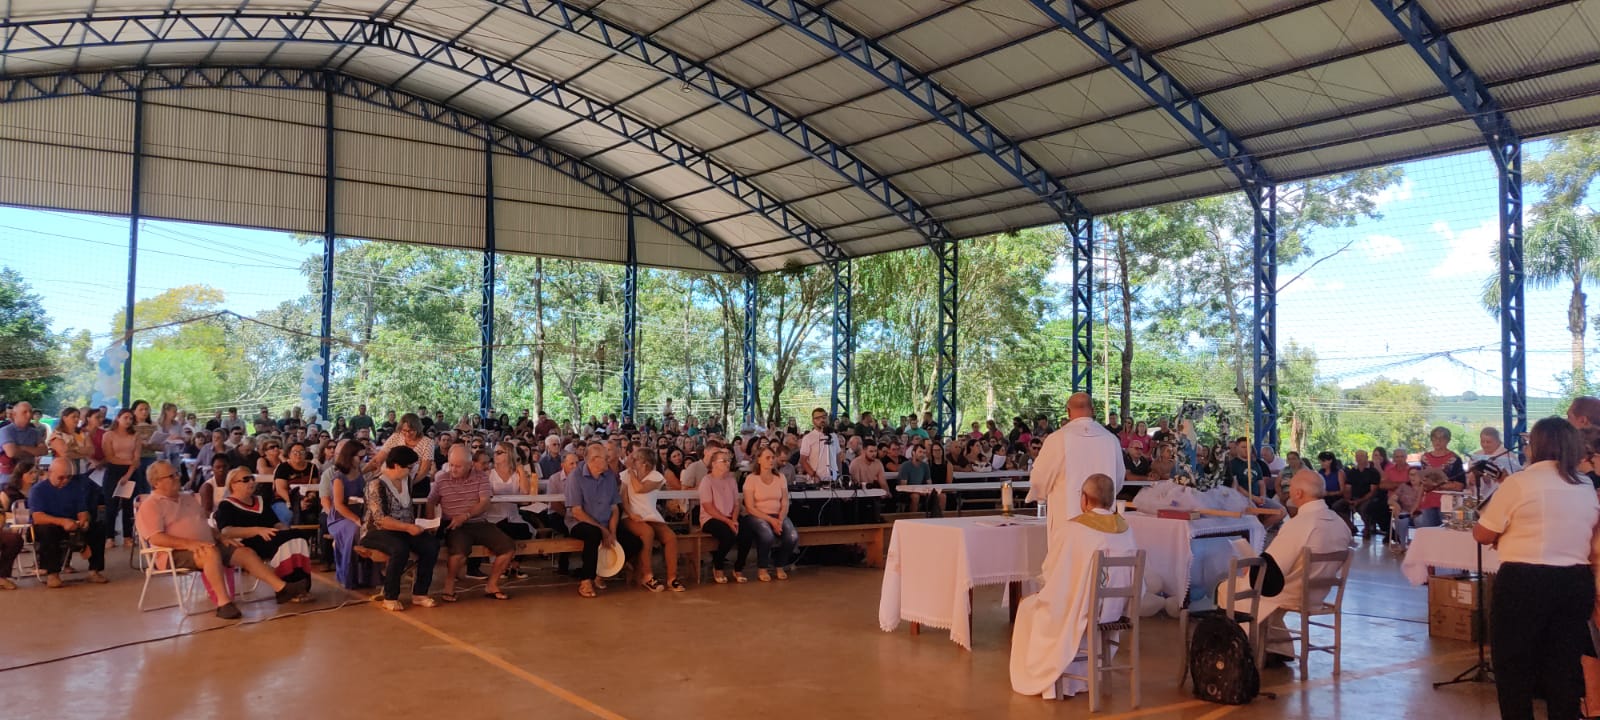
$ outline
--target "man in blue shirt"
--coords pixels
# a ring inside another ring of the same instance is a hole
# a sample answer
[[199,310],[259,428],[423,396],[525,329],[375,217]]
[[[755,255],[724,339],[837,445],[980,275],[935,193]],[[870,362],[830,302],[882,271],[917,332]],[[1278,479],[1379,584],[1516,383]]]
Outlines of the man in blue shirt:
[[8,486],[12,481],[12,468],[17,461],[24,459],[36,459],[48,453],[44,440],[45,432],[41,425],[33,421],[33,412],[31,404],[25,401],[18,403],[10,409],[10,418],[14,421],[0,428],[0,473],[0,489]]
[[38,546],[39,565],[47,571],[47,587],[58,588],[64,586],[58,574],[65,567],[69,550],[85,547],[90,551],[88,580],[94,583],[109,582],[102,572],[104,568],[105,541],[102,526],[90,520],[97,496],[88,478],[72,476],[69,462],[52,463],[48,482],[35,484],[28,495],[28,505]]
[[566,481],[567,508],[574,522],[569,535],[584,542],[582,554],[583,565],[577,573],[580,583],[579,593],[584,597],[596,597],[596,588],[604,588],[603,583],[597,581],[598,551],[602,544],[614,551],[619,541],[623,541],[625,553],[632,554],[643,546],[629,534],[625,539],[618,538],[617,531],[620,513],[620,482],[618,474],[609,468],[606,446],[594,442],[586,448],[586,460],[576,468]]

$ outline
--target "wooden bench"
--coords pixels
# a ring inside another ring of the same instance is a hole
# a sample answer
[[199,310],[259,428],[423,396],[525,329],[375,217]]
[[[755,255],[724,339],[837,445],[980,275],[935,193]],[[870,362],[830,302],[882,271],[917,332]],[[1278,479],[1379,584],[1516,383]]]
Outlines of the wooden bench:
[[[811,526],[798,528],[798,547],[837,545],[865,545],[867,549],[866,559],[870,567],[879,568],[884,567],[892,522],[851,525]],[[716,549],[716,539],[700,531],[678,536],[679,554],[688,556],[694,567],[694,576],[697,584],[704,582],[700,558]]]
[[[515,556],[529,556],[538,555],[545,556],[563,553],[581,552],[584,544],[579,539],[564,537],[552,537],[515,541]],[[483,558],[488,558],[492,557],[487,548],[480,546],[473,546],[468,557]]]

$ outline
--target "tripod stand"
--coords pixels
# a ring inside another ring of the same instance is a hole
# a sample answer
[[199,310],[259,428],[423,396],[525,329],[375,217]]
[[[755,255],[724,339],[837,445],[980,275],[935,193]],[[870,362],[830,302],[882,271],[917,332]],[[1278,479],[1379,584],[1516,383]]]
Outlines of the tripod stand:
[[[1477,662],[1450,680],[1433,683],[1434,689],[1464,683],[1495,683],[1493,672],[1486,655],[1487,634],[1486,621],[1488,609],[1485,596],[1485,578],[1483,566],[1483,547],[1479,543],[1476,548],[1476,609],[1473,621],[1475,635],[1477,639]],[[1475,488],[1481,499],[1481,473],[1474,473]]]

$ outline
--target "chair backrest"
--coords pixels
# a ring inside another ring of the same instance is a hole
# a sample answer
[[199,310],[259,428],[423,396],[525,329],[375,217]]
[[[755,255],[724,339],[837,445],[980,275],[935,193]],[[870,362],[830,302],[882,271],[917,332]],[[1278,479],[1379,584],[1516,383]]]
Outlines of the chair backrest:
[[[1252,557],[1235,557],[1230,560],[1228,580],[1222,583],[1222,593],[1217,606],[1231,617],[1238,611],[1237,606],[1238,601],[1249,601],[1248,609],[1244,610],[1251,618],[1258,617],[1261,597],[1261,585],[1264,581],[1266,573],[1266,561],[1260,556]],[[1237,587],[1235,578],[1241,577],[1241,570],[1248,571],[1248,584],[1242,588]]]
[[1333,602],[1328,603],[1337,609],[1342,603],[1342,597],[1348,575],[1352,557],[1348,548],[1325,553],[1317,553],[1306,547],[1302,552],[1301,562],[1304,572],[1301,578],[1303,602],[1307,604],[1325,602],[1330,589],[1334,592]]
[[1104,605],[1107,600],[1125,599],[1123,609],[1116,615],[1123,616],[1128,614],[1128,606],[1136,603],[1143,593],[1143,582],[1145,555],[1144,550],[1138,550],[1132,555],[1110,555],[1104,549],[1096,554],[1092,575],[1097,579],[1091,590],[1090,604],[1097,622],[1105,621]]

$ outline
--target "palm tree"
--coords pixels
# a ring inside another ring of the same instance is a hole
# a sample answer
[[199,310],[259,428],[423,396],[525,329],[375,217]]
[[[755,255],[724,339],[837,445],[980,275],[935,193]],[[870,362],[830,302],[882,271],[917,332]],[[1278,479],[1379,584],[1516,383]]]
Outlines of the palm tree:
[[[1564,283],[1572,284],[1568,315],[1568,329],[1571,334],[1572,379],[1574,390],[1581,392],[1586,385],[1585,364],[1585,337],[1587,326],[1586,298],[1583,288],[1585,281],[1600,282],[1600,217],[1582,208],[1557,206],[1545,208],[1526,230],[1524,238],[1524,269],[1526,284],[1534,288],[1552,288]],[[1500,309],[1500,279],[1498,271],[1484,282],[1482,303],[1491,314],[1498,318]],[[1497,244],[1492,253],[1497,269],[1500,261],[1500,249]]]

